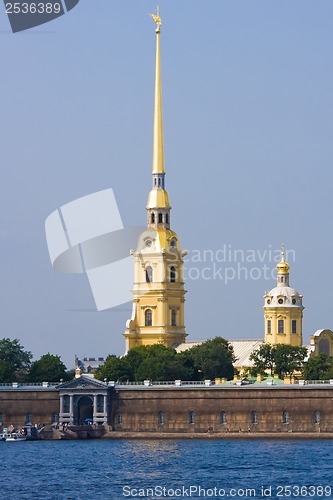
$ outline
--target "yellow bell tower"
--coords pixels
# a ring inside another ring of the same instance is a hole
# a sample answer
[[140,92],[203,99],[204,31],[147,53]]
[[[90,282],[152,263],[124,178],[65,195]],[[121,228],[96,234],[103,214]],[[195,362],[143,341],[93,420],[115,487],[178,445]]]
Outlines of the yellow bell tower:
[[290,265],[285,261],[284,252],[284,245],[282,245],[282,254],[280,263],[276,266],[277,270],[277,286],[264,295],[265,342],[272,344],[289,344],[295,346],[300,346],[303,344],[302,333],[302,323],[303,313],[302,296],[294,289],[289,287],[289,273]]
[[124,335],[126,340],[126,352],[130,349],[137,346],[161,343],[169,347],[174,347],[185,342],[186,336],[184,322],[184,312],[185,292],[183,278],[183,258],[187,252],[182,252],[177,234],[170,229],[170,206],[168,194],[165,187],[164,152],[163,135],[160,48],[161,19],[158,11],[156,15],[151,15],[156,23],[156,62],[154,116],[152,187],[148,197],[147,209],[148,225],[147,229],[140,235],[136,250],[130,252],[134,257],[134,280],[132,317],[127,322]]

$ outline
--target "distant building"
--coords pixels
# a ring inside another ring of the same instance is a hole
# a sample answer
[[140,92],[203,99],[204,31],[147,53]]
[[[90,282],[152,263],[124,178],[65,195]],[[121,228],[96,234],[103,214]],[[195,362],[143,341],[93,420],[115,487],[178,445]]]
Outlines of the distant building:
[[83,359],[79,359],[76,355],[75,357],[75,377],[77,378],[84,374],[89,375],[93,375],[99,367],[100,367],[104,364],[105,360],[102,356],[97,358],[93,357],[84,357]]
[[312,355],[316,355],[325,354],[329,356],[333,356],[333,332],[328,329],[320,329],[322,330],[317,330],[310,340],[311,345],[311,349]]

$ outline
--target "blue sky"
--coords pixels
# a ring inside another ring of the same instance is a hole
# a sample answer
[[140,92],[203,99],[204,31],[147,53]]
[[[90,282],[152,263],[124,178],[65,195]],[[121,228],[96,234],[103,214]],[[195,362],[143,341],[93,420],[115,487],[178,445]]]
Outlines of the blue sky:
[[[189,340],[203,340],[219,334],[226,338],[263,338],[263,293],[273,287],[276,281],[264,277],[262,267],[275,268],[270,258],[242,263],[240,257],[229,262],[216,262],[216,257],[222,249],[261,252],[279,250],[282,240],[292,252],[290,284],[304,295],[304,342],[319,328],[333,328],[331,309],[331,286],[333,275],[332,190],[333,34],[332,29],[333,7],[332,1],[214,0],[161,0],[162,60],[166,180],[172,206],[172,225],[192,260],[194,255],[213,254],[213,262],[186,264],[202,275],[202,268],[232,268],[245,267],[240,279],[220,279],[187,279],[186,325]],[[152,1],[81,0],[75,9],[51,23],[26,32],[12,34],[3,7],[0,11],[1,103],[1,197],[0,241],[1,337],[18,338],[37,357],[47,352],[60,355],[70,368],[75,356],[96,356],[124,353],[123,332],[132,307],[130,303],[106,312],[95,312],[93,298],[85,276],[55,273],[50,264],[43,225],[50,212],[79,197],[110,187],[114,190],[125,227],[146,224],[145,206],[151,182],[152,132],[155,40],[154,25],[148,14],[157,8]]]

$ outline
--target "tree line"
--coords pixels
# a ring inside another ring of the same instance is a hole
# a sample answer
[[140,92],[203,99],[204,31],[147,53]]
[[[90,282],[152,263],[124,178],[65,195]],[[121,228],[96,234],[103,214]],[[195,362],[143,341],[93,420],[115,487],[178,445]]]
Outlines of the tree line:
[[[95,372],[95,377],[100,380],[131,381],[141,381],[145,380],[166,381],[180,380],[199,381],[207,379],[213,380],[217,377],[229,380],[233,379],[235,373],[234,364],[236,360],[232,345],[226,340],[221,337],[216,337],[180,353],[174,349],[158,344],[133,348],[124,356],[109,355],[104,364]],[[322,354],[308,358],[307,348],[302,346],[292,346],[285,344],[272,345],[268,344],[263,344],[249,356],[253,362],[253,366],[249,371],[249,375],[265,374],[276,375],[280,377],[291,376],[297,373],[298,377],[307,380],[324,380],[333,379],[333,357]],[[18,339],[3,338],[0,342],[0,383],[23,382],[66,381],[74,378],[74,369],[69,372],[59,356],[48,353],[32,363],[32,353],[24,349]]]
[[33,356],[31,352],[24,349],[19,339],[10,340],[9,338],[4,338],[0,340],[0,383],[23,382],[34,382],[70,380],[74,377],[74,370],[68,372],[66,367],[59,356],[48,353],[44,355],[38,360],[31,362]]
[[141,381],[146,380],[165,381],[182,380],[195,381],[209,379],[213,379],[217,376],[232,380],[234,373],[233,364],[235,360],[233,349],[227,340],[217,337],[182,352],[177,353],[175,349],[158,344],[133,348],[124,356],[120,357],[113,355],[108,356],[103,366],[95,373],[95,377],[100,380],[131,381]]
[[271,375],[277,375],[281,378],[285,376],[291,377],[296,373],[305,380],[328,380],[333,378],[333,358],[325,354],[310,357],[307,348],[303,346],[293,346],[286,344],[281,344],[273,345],[265,343],[250,355],[250,359],[255,363],[251,371],[253,375],[269,373]]

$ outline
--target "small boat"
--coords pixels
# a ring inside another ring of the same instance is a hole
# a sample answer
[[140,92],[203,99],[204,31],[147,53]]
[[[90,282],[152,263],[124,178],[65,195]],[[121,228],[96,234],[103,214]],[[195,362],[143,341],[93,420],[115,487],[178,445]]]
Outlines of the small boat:
[[8,433],[10,432],[4,432],[0,434],[0,441],[7,441],[12,442],[17,441],[15,442],[22,441],[26,441],[26,436],[18,432]]

